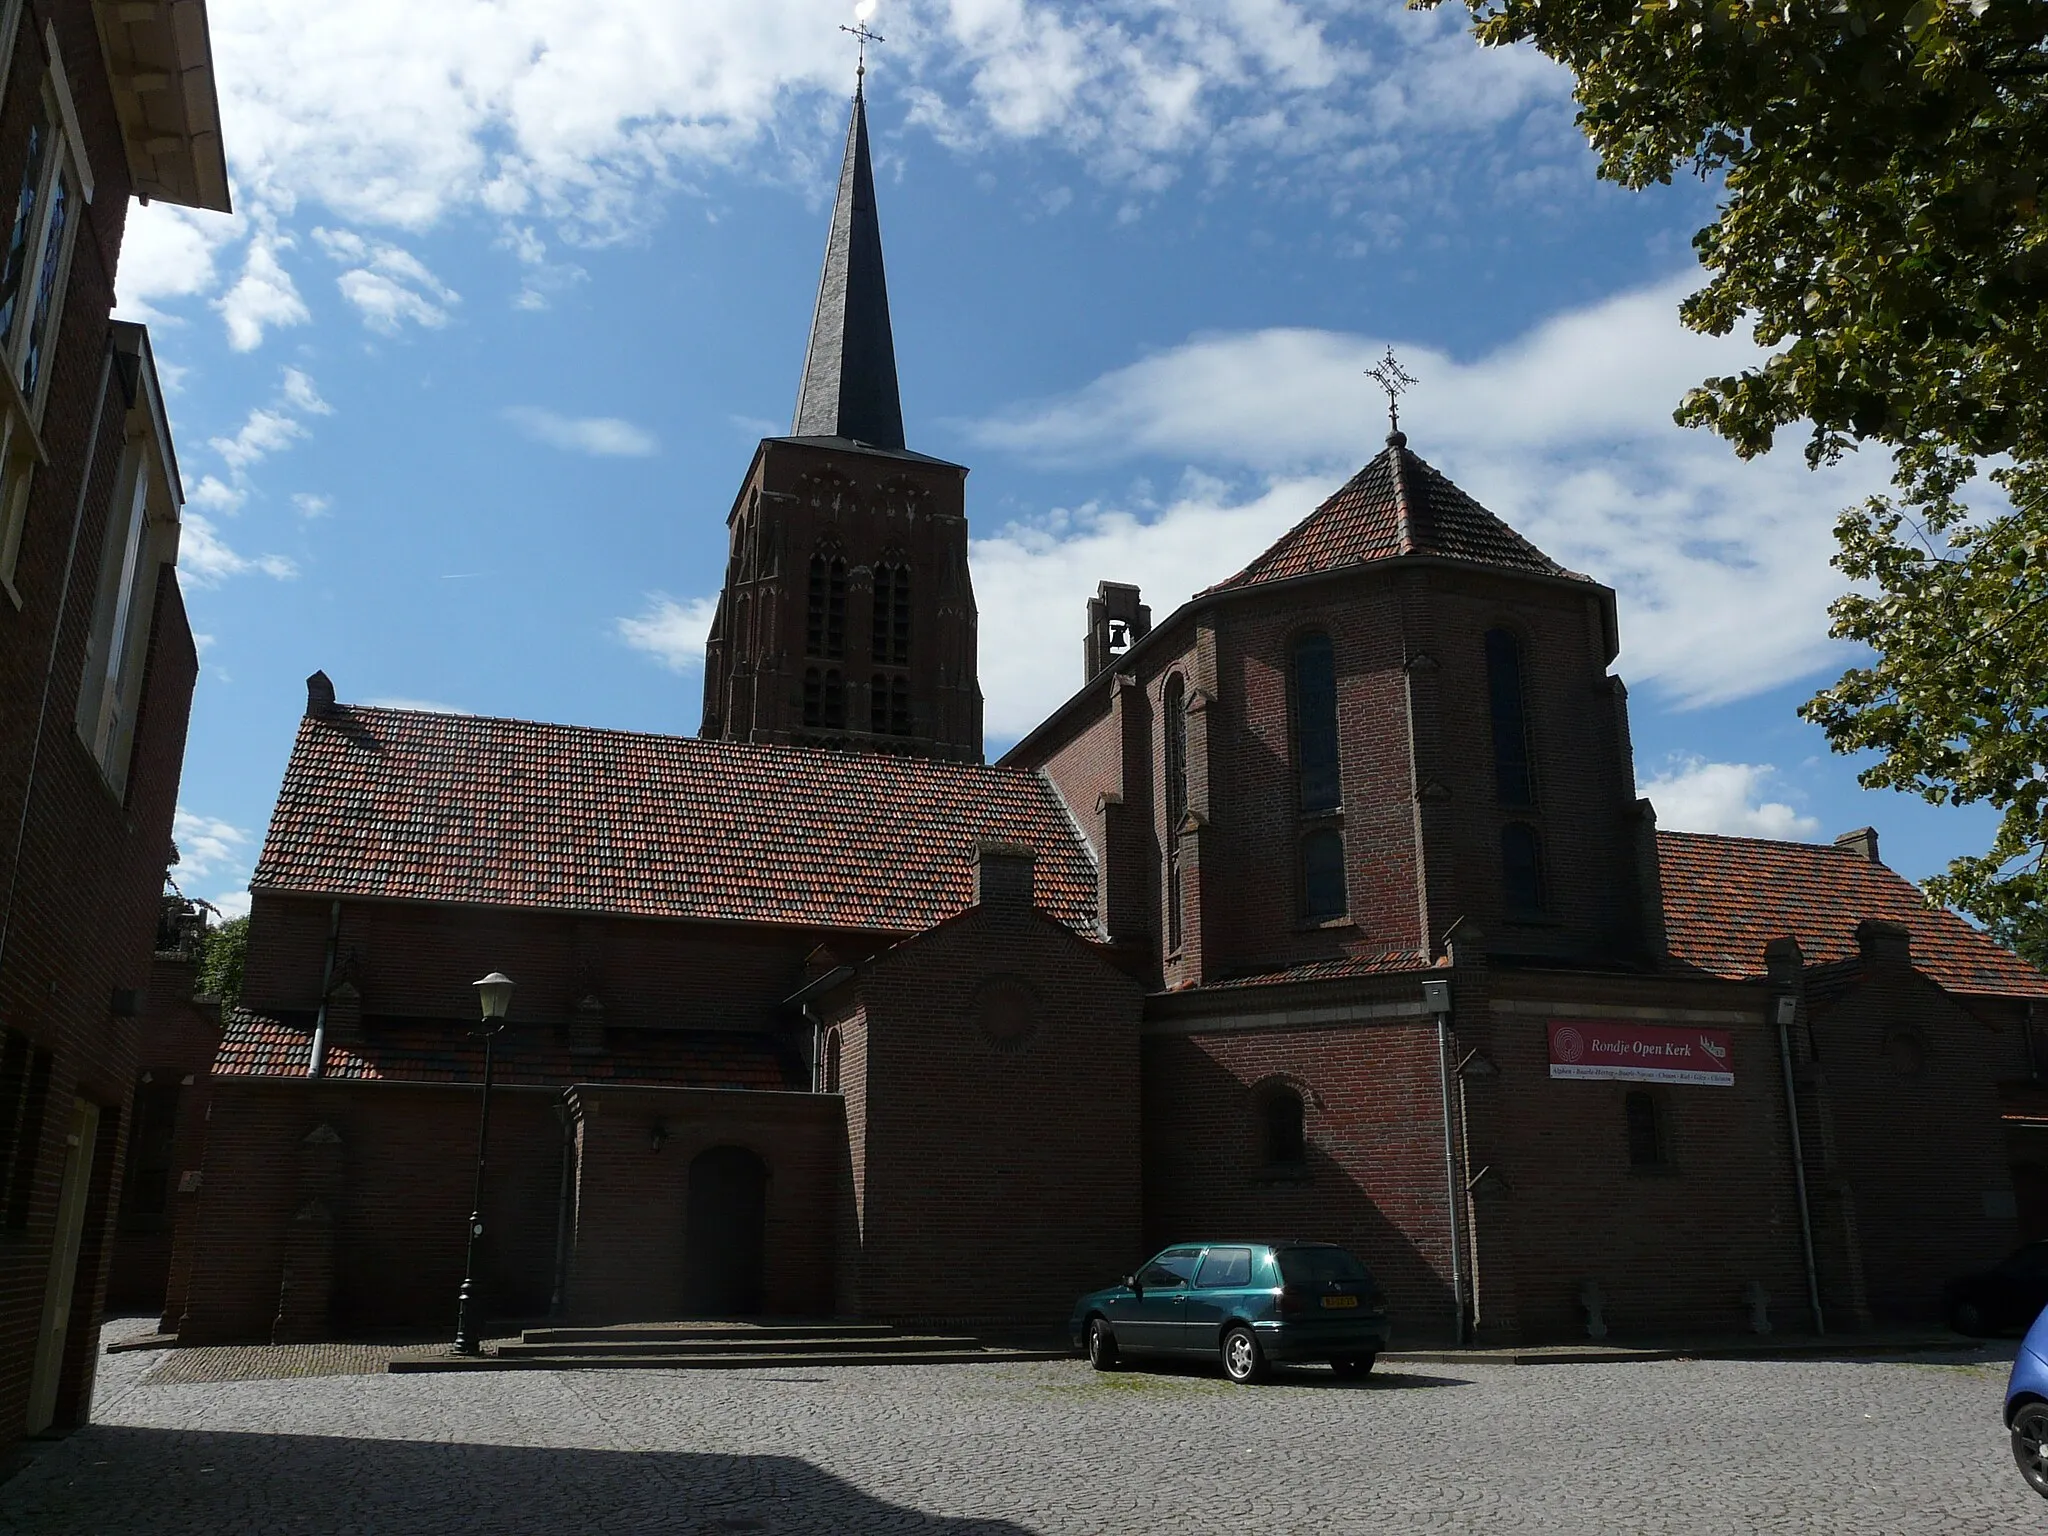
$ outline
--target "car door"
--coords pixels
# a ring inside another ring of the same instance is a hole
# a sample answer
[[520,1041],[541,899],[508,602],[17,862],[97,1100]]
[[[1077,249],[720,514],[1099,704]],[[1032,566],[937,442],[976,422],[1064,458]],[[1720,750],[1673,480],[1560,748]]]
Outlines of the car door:
[[1127,1319],[1112,1317],[1119,1345],[1150,1352],[1171,1352],[1180,1348],[1182,1324],[1189,1285],[1202,1250],[1193,1246],[1165,1250],[1137,1272],[1137,1293],[1127,1305]]
[[1193,1278],[1183,1310],[1178,1348],[1185,1353],[1207,1353],[1217,1348],[1223,1324],[1231,1316],[1241,1314],[1244,1294],[1252,1283],[1253,1251],[1249,1245],[1218,1245],[1207,1248]]

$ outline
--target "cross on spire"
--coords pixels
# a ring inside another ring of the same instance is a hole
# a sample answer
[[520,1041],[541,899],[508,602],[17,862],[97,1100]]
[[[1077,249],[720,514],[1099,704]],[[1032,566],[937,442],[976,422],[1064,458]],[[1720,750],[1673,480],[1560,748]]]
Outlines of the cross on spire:
[[886,38],[872,31],[867,25],[875,10],[876,0],[862,0],[855,8],[856,22],[853,26],[840,25],[840,30],[856,37],[858,42],[856,95],[861,94],[865,69],[865,48],[871,42],[886,42]]
[[1419,381],[1401,366],[1389,344],[1383,359],[1364,372],[1377,383],[1387,395],[1390,427],[1389,443],[1402,436],[1398,419],[1398,398]]

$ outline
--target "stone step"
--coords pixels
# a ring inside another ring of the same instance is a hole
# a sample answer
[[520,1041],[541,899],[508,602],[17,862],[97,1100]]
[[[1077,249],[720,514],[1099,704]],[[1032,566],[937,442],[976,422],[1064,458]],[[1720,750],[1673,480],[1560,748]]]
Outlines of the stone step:
[[630,1342],[660,1343],[680,1339],[703,1340],[754,1340],[766,1345],[778,1345],[783,1341],[819,1338],[887,1337],[898,1331],[886,1323],[830,1322],[748,1323],[684,1320],[672,1322],[577,1326],[549,1326],[524,1329],[521,1342],[533,1344],[568,1344]]
[[816,1354],[888,1354],[980,1349],[981,1341],[969,1336],[883,1334],[848,1336],[833,1335],[765,1340],[743,1338],[672,1336],[666,1338],[604,1339],[563,1342],[535,1342],[529,1339],[497,1346],[500,1357],[644,1355],[681,1357],[731,1354],[800,1357]]
[[638,1369],[699,1370],[1011,1363],[1066,1359],[1070,1351],[975,1348],[946,1348],[894,1353],[754,1354],[590,1354],[565,1351],[548,1354],[416,1357],[390,1360],[387,1370],[394,1374],[527,1370],[605,1370]]

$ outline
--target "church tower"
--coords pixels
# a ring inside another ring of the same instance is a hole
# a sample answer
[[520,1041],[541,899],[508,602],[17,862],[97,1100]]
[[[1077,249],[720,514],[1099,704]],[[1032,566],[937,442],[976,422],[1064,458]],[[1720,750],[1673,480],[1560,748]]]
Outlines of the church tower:
[[782,743],[980,762],[983,755],[975,606],[968,570],[963,467],[906,449],[862,91],[856,90],[792,433],[762,440],[729,516],[729,564],[707,645],[702,738]]

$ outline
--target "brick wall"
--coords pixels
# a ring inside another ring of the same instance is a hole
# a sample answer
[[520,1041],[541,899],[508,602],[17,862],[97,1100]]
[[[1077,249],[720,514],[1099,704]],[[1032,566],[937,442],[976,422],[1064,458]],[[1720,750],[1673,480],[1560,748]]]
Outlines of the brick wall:
[[22,1424],[43,1305],[70,1106],[81,1095],[102,1109],[58,1412],[60,1429],[81,1420],[89,1394],[125,1134],[125,1104],[135,1072],[136,1027],[110,1014],[114,989],[145,986],[196,659],[174,577],[166,573],[146,618],[152,625],[134,753],[124,797],[110,792],[72,724],[110,513],[125,399],[104,365],[113,284],[129,192],[124,148],[106,82],[90,5],[68,1],[23,7],[0,111],[0,185],[19,186],[34,99],[45,67],[44,23],[54,22],[96,186],[92,203],[83,204],[52,359],[41,437],[47,456],[32,481],[15,583],[21,604],[0,595],[0,824],[0,947],[0,1022],[54,1057],[26,1230],[0,1235],[0,1438],[11,1438]]
[[979,1319],[1057,1328],[1077,1295],[1126,1270],[1140,1256],[1138,1026],[1141,990],[1093,947],[1041,916],[978,906],[880,957],[856,981],[865,1026],[850,1033],[842,1073],[859,1060],[858,1097],[848,1093],[848,1131],[861,1149],[862,1213],[859,1306],[868,1317]]
[[[686,1225],[695,1159],[715,1147],[742,1147],[758,1155],[767,1170],[763,1255],[764,1315],[825,1317],[835,1310],[836,1241],[839,1225],[839,1165],[846,1139],[840,1099],[823,1095],[664,1088],[581,1088],[575,1090],[579,1143],[573,1258],[568,1291],[569,1314],[579,1321],[602,1322],[656,1319],[689,1315],[685,1291]],[[652,1144],[656,1125],[664,1132],[659,1148]]]

